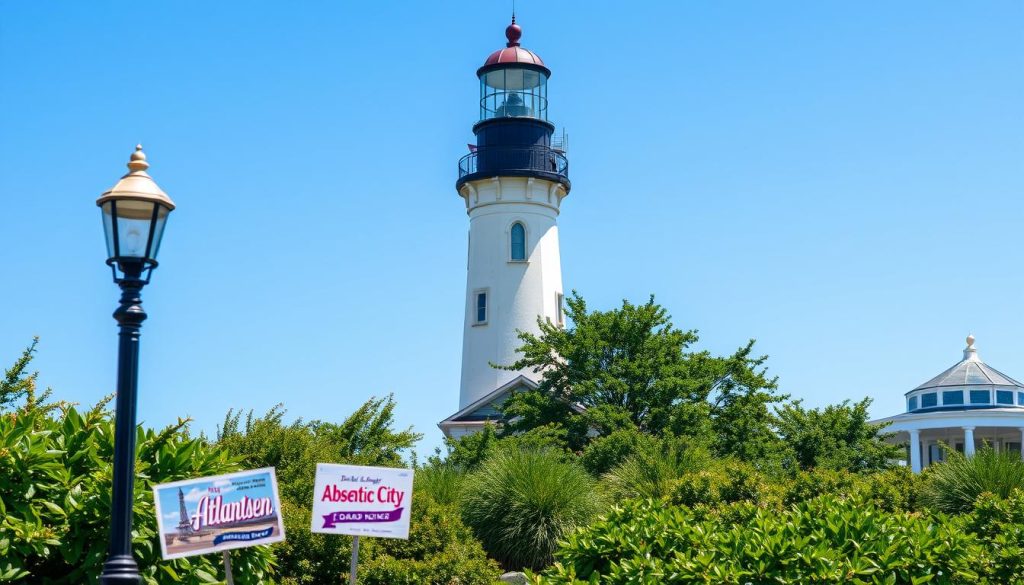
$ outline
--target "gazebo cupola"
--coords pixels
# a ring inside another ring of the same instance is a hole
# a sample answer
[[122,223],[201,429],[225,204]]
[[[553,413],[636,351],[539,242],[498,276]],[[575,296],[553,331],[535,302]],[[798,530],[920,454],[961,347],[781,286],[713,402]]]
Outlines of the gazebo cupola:
[[945,410],[959,410],[1016,407],[1024,409],[1024,385],[982,362],[974,345],[974,335],[967,337],[967,346],[964,350],[962,360],[933,378],[906,393],[907,412],[925,412]]
[[506,29],[507,46],[491,53],[477,72],[480,87],[479,118],[472,129],[477,138],[473,151],[459,161],[459,178],[455,186],[459,191],[466,182],[495,176],[540,178],[561,183],[566,193],[571,189],[568,177],[568,162],[563,149],[552,146],[552,136],[556,127],[548,120],[548,82],[551,72],[538,55],[520,45],[522,29],[512,16],[512,22]]

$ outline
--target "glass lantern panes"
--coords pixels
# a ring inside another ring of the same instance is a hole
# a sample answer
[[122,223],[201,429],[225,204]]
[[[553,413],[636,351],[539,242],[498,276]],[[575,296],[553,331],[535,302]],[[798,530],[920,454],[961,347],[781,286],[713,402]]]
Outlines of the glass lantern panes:
[[508,67],[484,73],[480,77],[480,120],[507,117],[529,117],[547,120],[547,77],[542,71],[518,67]]
[[108,257],[112,259],[137,259],[153,262],[157,256],[169,209],[155,201],[124,199],[117,199],[104,202],[101,209],[107,244]]

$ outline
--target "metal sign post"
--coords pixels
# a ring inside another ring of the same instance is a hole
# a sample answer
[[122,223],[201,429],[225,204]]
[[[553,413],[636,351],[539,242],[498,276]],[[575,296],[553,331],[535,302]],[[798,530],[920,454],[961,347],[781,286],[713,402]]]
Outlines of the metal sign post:
[[359,536],[353,536],[352,553],[351,560],[349,585],[356,585],[357,581],[357,567],[359,551]]
[[223,555],[226,577],[226,585],[234,585],[230,556],[229,550],[224,550]]

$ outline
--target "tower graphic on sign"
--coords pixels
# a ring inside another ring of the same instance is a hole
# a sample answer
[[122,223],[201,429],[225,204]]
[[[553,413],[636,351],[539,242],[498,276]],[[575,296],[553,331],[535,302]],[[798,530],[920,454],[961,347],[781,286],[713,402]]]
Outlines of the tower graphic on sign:
[[557,218],[561,203],[570,191],[565,138],[553,139],[555,127],[549,120],[547,83],[551,73],[537,54],[520,46],[522,30],[514,18],[506,30],[507,46],[492,53],[477,71],[480,90],[479,119],[472,128],[477,141],[460,161],[456,188],[465,205],[470,224],[459,411],[438,424],[448,437],[459,437],[476,431],[499,416],[495,408],[517,389],[536,388],[539,375],[531,371],[510,371],[493,368],[491,364],[510,365],[520,357],[517,330],[539,333],[537,318],[563,324],[563,298]]
[[188,537],[194,535],[195,533],[190,520],[185,503],[183,491],[179,488],[178,491],[180,519],[177,529],[180,540],[187,541]]

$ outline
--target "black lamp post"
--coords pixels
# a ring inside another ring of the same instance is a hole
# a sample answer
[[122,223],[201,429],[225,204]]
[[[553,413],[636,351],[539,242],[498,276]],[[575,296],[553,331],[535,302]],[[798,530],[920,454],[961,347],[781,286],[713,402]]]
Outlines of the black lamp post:
[[113,488],[109,550],[100,579],[103,585],[138,585],[141,581],[137,564],[133,558],[131,538],[134,492],[137,387],[140,327],[146,316],[141,304],[141,291],[157,264],[156,258],[168,214],[176,206],[147,173],[146,157],[139,144],[127,165],[130,171],[110,190],[102,194],[96,204],[101,208],[108,253],[107,264],[111,267],[114,281],[122,290],[120,305],[113,314],[119,326],[118,366],[116,396]]

